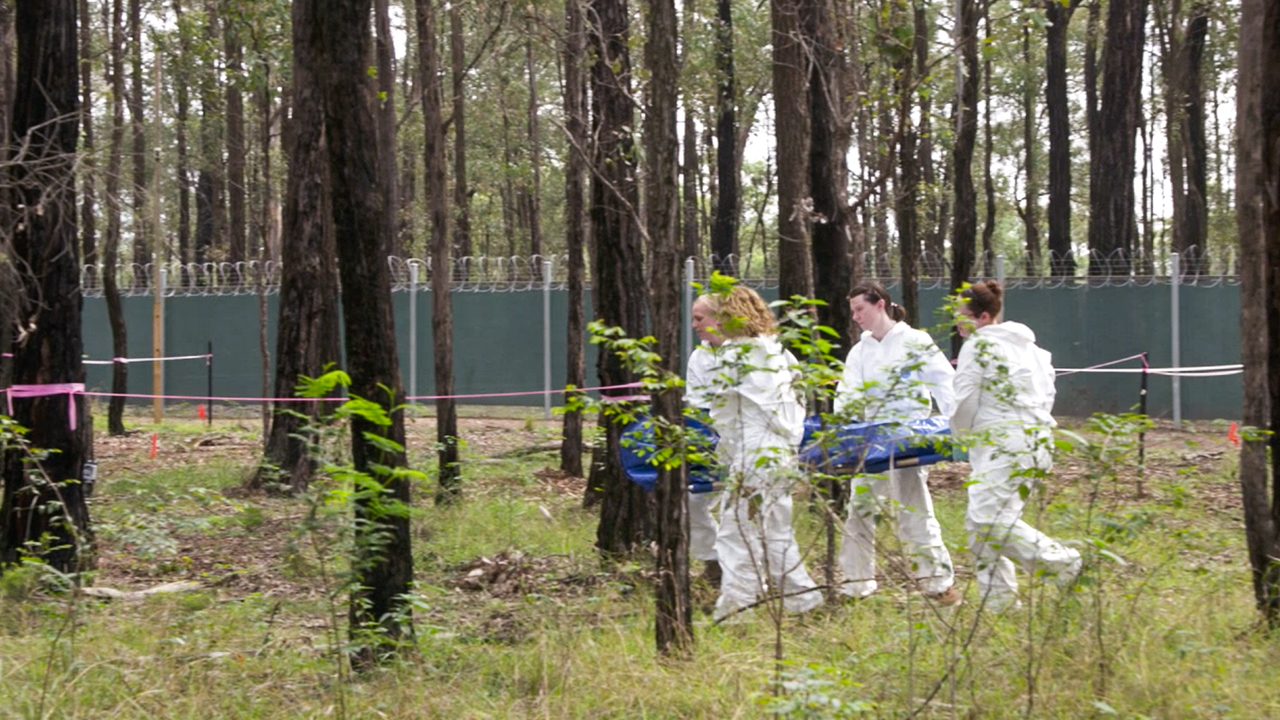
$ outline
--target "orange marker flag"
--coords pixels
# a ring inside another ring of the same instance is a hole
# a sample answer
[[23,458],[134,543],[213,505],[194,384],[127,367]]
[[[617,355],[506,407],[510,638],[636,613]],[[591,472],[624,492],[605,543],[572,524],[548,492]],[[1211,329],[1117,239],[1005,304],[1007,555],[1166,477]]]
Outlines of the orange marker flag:
[[1227,439],[1235,446],[1240,447],[1241,439],[1237,431],[1237,422],[1232,422],[1227,433]]
[[198,404],[198,419],[202,420],[206,419],[206,415],[205,408],[204,404]]
[[153,433],[151,439],[150,458],[155,458],[157,454],[157,433]]

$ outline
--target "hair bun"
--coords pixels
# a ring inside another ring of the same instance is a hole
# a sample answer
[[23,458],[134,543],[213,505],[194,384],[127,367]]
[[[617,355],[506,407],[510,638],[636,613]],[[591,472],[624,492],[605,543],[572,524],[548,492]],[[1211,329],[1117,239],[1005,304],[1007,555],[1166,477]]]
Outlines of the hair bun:
[[996,299],[1002,299],[1003,293],[1003,288],[997,280],[987,280],[984,284]]

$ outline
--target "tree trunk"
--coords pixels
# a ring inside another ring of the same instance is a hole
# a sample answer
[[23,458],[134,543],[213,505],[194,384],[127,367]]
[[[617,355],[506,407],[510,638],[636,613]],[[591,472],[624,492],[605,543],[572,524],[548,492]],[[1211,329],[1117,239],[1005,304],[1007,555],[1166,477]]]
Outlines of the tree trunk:
[[778,251],[779,296],[786,300],[794,296],[811,297],[813,293],[813,276],[810,261],[808,212],[804,205],[809,196],[809,149],[810,137],[808,61],[801,32],[800,0],[770,0],[773,57],[772,70],[778,186]]
[[1185,110],[1184,115],[1185,130],[1183,146],[1187,185],[1186,192],[1187,221],[1184,236],[1194,252],[1190,254],[1192,272],[1197,275],[1208,271],[1208,193],[1207,172],[1208,160],[1205,121],[1205,101],[1202,79],[1203,63],[1211,4],[1205,0],[1193,6],[1187,26],[1184,44],[1185,62],[1183,72]]
[[[121,240],[121,215],[120,184],[125,126],[124,111],[125,88],[124,75],[125,30],[123,20],[123,0],[113,0],[111,8],[110,55],[110,73],[112,121],[105,191],[108,215],[104,252],[103,289],[112,339],[112,357],[128,358],[127,330],[124,318],[117,272]],[[126,430],[123,420],[127,391],[127,363],[114,362],[112,366],[112,394],[108,410],[108,433],[113,436],[124,435]]]
[[[991,122],[991,85],[992,65],[990,55],[984,56],[983,71],[983,103],[984,163],[983,170],[985,202],[985,217],[982,236],[983,262],[982,266],[984,275],[993,275],[995,258],[993,243],[996,219],[996,207],[995,188],[992,173],[992,157],[994,153]],[[991,28],[990,15],[991,0],[983,0],[982,11],[983,16],[984,42],[993,37]]]
[[729,275],[737,275],[736,259],[738,250],[738,237],[739,176],[735,155],[737,132],[736,105],[736,83],[733,53],[732,0],[716,0],[717,17],[715,26],[717,91],[716,160],[718,193],[711,237],[711,252],[715,269]]
[[375,0],[375,52],[377,68],[377,113],[379,150],[383,153],[379,165],[382,175],[381,180],[387,205],[383,214],[383,221],[386,226],[383,231],[387,244],[384,255],[399,254],[396,240],[399,211],[399,192],[397,186],[397,146],[395,88],[396,84],[394,39],[389,14],[389,0]]
[[1048,23],[1046,45],[1046,109],[1049,133],[1048,210],[1050,273],[1055,276],[1071,276],[1076,271],[1071,236],[1071,197],[1072,191],[1070,110],[1067,85],[1068,64],[1067,49],[1068,24],[1080,0],[1073,0],[1065,6],[1057,0],[1045,0],[1046,18]]
[[1128,275],[1136,242],[1135,196],[1133,186],[1135,167],[1135,138],[1141,106],[1141,85],[1147,0],[1111,0],[1109,4],[1102,64],[1102,81],[1096,138],[1096,152],[1090,160],[1096,179],[1090,197],[1089,245],[1091,256],[1090,275]]
[[1248,435],[1241,452],[1240,473],[1248,549],[1257,606],[1272,628],[1280,622],[1280,566],[1274,561],[1280,554],[1280,429],[1280,321],[1280,204],[1274,192],[1275,177],[1280,176],[1280,94],[1275,93],[1274,78],[1280,75],[1280,6],[1265,0],[1242,0],[1237,83],[1237,129],[1236,216],[1241,256],[1241,351],[1244,368],[1244,425],[1270,431],[1269,436]]
[[[424,178],[431,235],[431,263],[432,331],[435,392],[440,397],[436,400],[437,432],[438,484],[435,500],[437,505],[451,503],[460,499],[462,489],[459,462],[456,403],[451,397],[454,391],[450,278],[450,242],[448,222],[447,166],[445,156],[445,128],[443,122],[443,91],[440,78],[440,61],[436,45],[434,0],[417,0],[418,44],[424,130]],[[456,154],[462,152],[460,142],[455,149]]]
[[[413,562],[408,514],[379,512],[381,502],[410,503],[410,480],[378,471],[379,467],[392,469],[405,467],[403,404],[391,302],[389,271],[383,254],[389,243],[382,236],[385,204],[380,179],[373,83],[366,70],[371,44],[369,0],[311,0],[316,25],[311,37],[323,102],[325,144],[329,162],[331,199],[341,283],[341,300],[351,394],[381,404],[391,422],[383,427],[357,417],[351,421],[352,459],[356,470],[374,476],[386,490],[382,498],[357,500],[358,527],[356,563],[359,589],[352,594],[349,615],[353,640],[372,627],[381,629],[381,637],[393,642],[407,631],[402,619],[410,612],[406,595],[412,586]],[[357,661],[367,665],[390,646],[367,646]],[[365,434],[379,436],[384,443],[374,444]],[[385,441],[397,444],[397,449],[386,449]]]
[[[587,87],[584,70],[586,39],[581,0],[565,0],[564,77],[565,128],[569,146],[565,163],[565,213],[566,247],[568,255],[566,366],[566,383],[580,388],[585,384],[585,331],[584,304],[586,224],[584,186],[587,146],[585,108]],[[560,454],[560,470],[578,477],[583,476],[582,446],[583,440],[582,415],[581,411],[571,411],[564,414],[563,439]]]
[[530,6],[531,11],[527,19],[526,30],[526,63],[529,93],[528,100],[528,121],[529,155],[532,185],[528,203],[531,256],[540,256],[544,254],[542,235],[540,210],[541,184],[541,157],[540,134],[538,111],[539,107],[536,78],[533,36],[535,17]]
[[[460,4],[453,2],[450,6],[450,46],[452,73],[452,122],[454,129],[454,176],[453,197],[455,217],[453,248],[456,257],[469,257],[472,253],[469,205],[470,194],[467,177],[465,109],[465,69],[464,38]],[[506,116],[504,111],[504,129]]]
[[[185,60],[174,64],[174,79],[176,99],[175,118],[176,164],[175,172],[178,195],[178,223],[177,232],[179,261],[185,265],[193,260],[191,244],[190,172],[187,130],[190,108],[189,84],[190,80],[189,65]],[[182,0],[174,0],[173,5],[179,37],[179,54],[184,58],[189,57],[191,52],[188,31],[184,25],[184,14]],[[187,281],[185,267],[183,279]]]
[[[1025,274],[1031,277],[1040,273],[1041,245],[1039,231],[1039,177],[1037,164],[1036,107],[1037,83],[1024,80],[1022,97],[1025,205],[1021,214],[1024,226],[1025,248]],[[1031,52],[1031,27],[1024,24],[1022,31],[1022,59],[1028,73],[1034,68]]]
[[[676,58],[677,27],[674,0],[649,0],[645,62],[649,77],[644,124],[646,171],[645,211],[650,251],[649,284],[655,348],[667,373],[680,373],[681,302],[680,241],[678,230],[678,214],[676,110],[679,80]],[[658,652],[665,656],[688,656],[692,652],[693,630],[690,598],[687,496],[687,469],[682,465],[672,469],[660,469],[657,484],[657,537],[655,638]],[[659,392],[653,402],[653,417],[671,427],[682,428],[682,399],[678,387]]]
[[[895,68],[897,97],[898,145],[897,153],[898,169],[896,193],[896,221],[898,226],[901,282],[900,295],[906,315],[906,322],[913,327],[919,327],[918,281],[920,260],[920,244],[918,218],[918,189],[920,182],[917,160],[917,134],[911,115],[916,90],[914,74],[914,53],[902,48],[898,52]],[[922,35],[926,30],[921,24],[914,24],[911,49],[918,43],[925,42]],[[895,6],[893,24],[904,22],[901,11]]]
[[147,180],[146,165],[146,119],[144,111],[144,72],[142,64],[141,0],[129,0],[128,21],[130,72],[131,84],[127,99],[132,131],[133,215],[133,262],[142,265],[152,261],[152,249],[149,236],[146,189]]
[[[954,291],[959,289],[972,275],[976,242],[976,196],[972,174],[972,165],[977,133],[976,118],[979,84],[979,69],[977,45],[977,0],[959,0],[959,16],[957,22],[957,34],[962,66],[962,75],[957,99],[955,140],[953,150],[953,179],[954,215],[952,241],[953,252],[951,286]],[[953,337],[953,357],[958,355],[961,339],[958,334]]]
[[[225,178],[222,172],[220,134],[216,120],[220,106],[218,84],[212,68],[202,67],[200,71],[200,120],[199,124],[200,164],[197,180],[195,259],[199,264],[214,259],[215,250],[221,246],[225,238],[224,194],[225,190]],[[204,41],[211,44],[216,40],[216,9],[210,0],[205,1]]]
[[[275,361],[275,395],[289,398],[301,375],[318,378],[327,364],[341,362],[338,326],[338,285],[327,151],[324,134],[323,102],[316,74],[319,60],[309,39],[316,30],[312,4],[298,1],[292,5],[293,60],[292,65],[292,109],[285,136],[288,160],[282,254],[283,264]],[[306,490],[316,465],[308,450],[308,438],[313,437],[324,409],[316,402],[278,402],[265,449],[265,463],[279,471],[277,481],[296,494]],[[255,483],[261,488],[267,478],[258,472]]]
[[805,38],[810,44],[813,59],[809,79],[810,117],[809,178],[814,214],[811,251],[814,274],[814,296],[827,304],[818,308],[818,322],[833,329],[838,335],[832,340],[841,348],[851,348],[851,319],[847,296],[851,286],[851,253],[860,254],[861,248],[851,238],[853,230],[847,198],[847,178],[848,124],[845,120],[841,77],[843,73],[839,33],[830,0],[803,0],[803,22]]
[[[85,382],[82,360],[80,274],[76,214],[75,174],[79,123],[77,0],[30,0],[16,4],[17,80],[11,118],[13,137],[27,146],[9,169],[16,224],[12,236],[12,250],[25,292],[18,300],[21,332],[13,347],[12,391],[22,385],[43,386]],[[43,560],[61,572],[77,572],[92,564],[81,555],[91,544],[89,513],[80,482],[86,451],[86,434],[78,430],[88,419],[82,393],[61,393],[25,399],[11,397],[13,420],[29,429],[25,439],[30,447],[51,451],[38,462],[43,472],[39,480],[31,470],[29,453],[18,447],[5,452],[3,497],[0,503],[0,565],[15,564],[30,542],[37,543]]]
[[[84,162],[84,170],[81,176],[81,251],[83,264],[90,266],[97,264],[96,218],[95,195],[96,169],[93,126],[92,69],[93,56],[92,39],[92,19],[88,0],[78,0],[78,10],[81,26],[79,34],[79,53],[81,98],[80,102],[82,147]],[[5,132],[4,123],[0,121],[0,132]],[[0,154],[0,164],[8,157]],[[0,102],[4,102],[4,94],[0,91]],[[7,48],[11,46],[7,42],[0,44]],[[3,73],[0,73],[0,82],[4,82]]]
[[[699,209],[699,197],[698,190],[700,169],[697,148],[697,133],[695,117],[697,111],[695,94],[690,87],[686,87],[683,98],[684,119],[682,137],[683,148],[682,175],[682,221],[683,253],[686,258],[700,256]],[[684,0],[682,10],[684,21],[684,37],[691,38],[697,30],[694,0]],[[685,54],[681,71],[687,75],[691,72],[692,64],[688,58],[690,44],[684,43]]]
[[[941,209],[944,195],[941,191],[935,170],[933,154],[932,107],[932,92],[920,92],[919,97],[920,128],[918,150],[921,182],[928,191],[928,200],[926,204],[925,219],[921,232],[924,248],[933,263],[940,263],[945,255],[944,239],[945,235],[944,213]],[[923,82],[929,73],[928,46],[931,30],[925,3],[915,3],[914,10],[916,74]]]
[[[643,260],[638,213],[639,202],[635,172],[635,149],[631,132],[635,126],[629,46],[629,18],[626,0],[591,0],[589,6],[589,35],[594,58],[591,72],[592,135],[595,139],[590,205],[591,230],[594,244],[593,295],[596,317],[608,327],[621,327],[628,337],[640,337],[645,331],[645,302]],[[654,509],[651,497],[623,474],[619,462],[621,426],[602,418],[601,423],[606,429],[606,444],[594,450],[586,500],[598,497],[601,507],[595,546],[605,554],[625,553],[653,538]],[[603,385],[626,384],[634,379],[613,353],[603,352],[598,354],[598,375]],[[631,391],[621,390],[610,394],[627,395]]]
[[223,16],[227,79],[225,98],[227,195],[228,215],[228,261],[235,263],[248,259],[246,252],[247,223],[245,181],[246,149],[243,93],[241,83],[243,50],[236,25],[239,21],[229,6]]

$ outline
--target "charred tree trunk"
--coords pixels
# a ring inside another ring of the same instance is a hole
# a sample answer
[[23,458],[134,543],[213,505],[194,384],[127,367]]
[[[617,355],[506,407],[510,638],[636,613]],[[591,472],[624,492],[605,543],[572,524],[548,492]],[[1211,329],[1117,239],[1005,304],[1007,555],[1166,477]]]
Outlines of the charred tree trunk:
[[[454,390],[452,355],[452,335],[450,255],[445,149],[445,128],[443,122],[443,91],[440,78],[440,61],[436,45],[434,0],[417,0],[418,44],[423,110],[425,183],[431,238],[431,262],[432,330],[435,392],[440,398],[436,400],[437,430],[438,484],[435,504],[448,504],[460,500],[461,490],[456,404],[452,397]],[[454,152],[461,154],[460,141]]]
[[[18,302],[20,334],[13,345],[12,390],[23,385],[41,386],[83,383],[80,275],[76,213],[75,173],[79,123],[79,66],[76,0],[38,0],[16,4],[17,81],[12,109],[12,133],[26,148],[9,169],[15,225],[11,243],[22,289]],[[31,447],[50,451],[39,463],[42,473],[31,472],[29,453],[15,447],[5,453],[3,498],[0,502],[0,566],[14,564],[33,542],[43,560],[61,572],[78,572],[92,564],[83,554],[91,546],[90,519],[80,480],[86,452],[86,434],[78,430],[88,419],[82,393],[62,393],[29,398],[11,397],[14,421],[29,429],[26,439]]]
[[1057,0],[1046,0],[1046,17],[1048,24],[1046,46],[1046,111],[1048,118],[1049,142],[1048,193],[1048,248],[1050,259],[1050,274],[1057,276],[1071,276],[1076,271],[1071,239],[1071,196],[1072,192],[1070,110],[1067,85],[1068,66],[1067,47],[1068,24],[1079,0],[1073,0],[1065,6]]
[[[587,147],[586,128],[586,79],[584,71],[586,37],[581,0],[565,0],[564,75],[564,99],[565,125],[569,148],[565,164],[565,212],[566,246],[568,256],[566,364],[566,383],[578,387],[585,385],[585,321],[584,304],[586,225],[584,186]],[[583,442],[582,415],[581,411],[571,411],[564,414],[563,438],[560,454],[560,469],[575,476],[583,476],[582,446]]]
[[851,253],[860,253],[861,248],[851,240],[853,229],[847,197],[847,177],[848,125],[844,117],[844,97],[841,84],[843,71],[839,30],[830,0],[803,0],[803,22],[805,39],[809,44],[813,59],[809,77],[810,122],[809,176],[814,215],[811,244],[815,297],[827,303],[818,309],[819,322],[833,329],[838,335],[833,341],[841,348],[851,348],[851,316],[846,296],[851,288]]
[[[176,106],[175,110],[176,174],[175,181],[178,193],[178,221],[177,232],[179,261],[184,264],[192,262],[190,190],[190,164],[187,130],[190,108],[190,96],[188,86],[190,81],[189,64],[184,61],[176,62],[175,83]],[[190,56],[188,33],[182,28],[185,22],[182,1],[174,0],[173,7],[179,32],[179,52],[183,59]]]
[[450,48],[452,77],[452,122],[454,129],[454,174],[453,197],[455,218],[453,246],[454,256],[465,257],[472,255],[472,247],[469,205],[470,195],[467,177],[465,109],[465,67],[464,38],[460,4],[454,2],[450,7]]
[[[80,20],[79,53],[81,97],[80,104],[82,145],[84,161],[84,170],[81,175],[81,212],[80,221],[82,262],[86,265],[95,265],[97,261],[96,218],[96,166],[94,151],[92,80],[92,19],[88,0],[79,0],[78,9]],[[0,121],[0,132],[5,132],[4,123]],[[0,164],[8,157],[0,153]],[[0,90],[0,102],[3,102],[4,93]],[[0,82],[4,82],[3,73],[0,73]],[[3,43],[3,47],[10,47],[9,43]],[[0,114],[8,114],[1,109]]]
[[[1023,84],[1022,103],[1025,203],[1021,213],[1024,227],[1025,247],[1025,274],[1030,277],[1040,273],[1041,247],[1039,231],[1039,179],[1037,163],[1036,110],[1037,83],[1027,80]],[[1031,54],[1031,28],[1025,24],[1022,31],[1022,58],[1027,72],[1032,72],[1034,67]]]
[[810,259],[808,211],[804,205],[809,197],[809,145],[810,141],[809,92],[809,62],[802,35],[800,0],[770,0],[773,56],[772,70],[778,186],[778,250],[779,296],[785,300],[795,296],[811,297],[813,293],[813,276]]
[[[976,194],[972,174],[972,161],[976,143],[977,125],[976,120],[979,83],[979,69],[977,45],[977,0],[959,0],[959,16],[957,22],[958,41],[962,65],[962,76],[956,108],[956,129],[952,160],[954,179],[954,215],[952,239],[953,260],[951,283],[953,290],[957,290],[972,276],[976,241]],[[958,355],[961,340],[958,334],[953,337],[953,357]]]
[[130,89],[127,97],[132,133],[133,254],[133,262],[140,265],[150,262],[152,258],[152,249],[149,236],[146,189],[147,182],[146,161],[146,119],[144,111],[144,72],[142,64],[141,0],[129,0],[128,21],[130,76]]
[[[391,301],[389,271],[383,255],[389,243],[382,235],[385,204],[380,179],[373,83],[366,71],[371,45],[369,0],[311,0],[316,26],[310,38],[318,65],[324,120],[324,137],[330,173],[332,209],[340,274],[347,363],[351,380],[350,394],[381,404],[391,421],[383,427],[360,418],[352,419],[352,460],[356,470],[375,476],[385,489],[381,498],[357,500],[356,513],[372,525],[361,525],[356,564],[360,589],[353,593],[350,606],[350,629],[356,638],[373,626],[381,631],[380,637],[393,641],[408,632],[401,619],[410,611],[406,598],[414,575],[408,513],[377,513],[377,506],[388,501],[410,502],[410,480],[387,474],[376,475],[377,469],[405,467],[403,403]],[[366,646],[357,662],[370,665],[382,648]],[[388,449],[365,438],[367,433],[396,444],[399,449]],[[376,543],[368,532],[380,535]]]
[[[629,18],[626,0],[591,0],[589,7],[589,37],[594,58],[591,73],[592,135],[595,139],[590,204],[591,233],[594,246],[593,299],[596,317],[609,327],[621,327],[630,338],[644,334],[645,295],[637,184],[635,176],[634,116],[629,45]],[[593,452],[586,502],[598,501],[601,505],[596,547],[605,554],[626,553],[653,537],[654,507],[650,496],[624,476],[619,463],[620,425],[601,418],[606,430],[606,444]],[[603,352],[598,355],[598,375],[603,385],[620,385],[635,379],[613,353]]]
[[[913,31],[913,42],[911,48],[897,48],[896,74],[898,137],[897,161],[898,167],[895,215],[898,228],[901,284],[900,295],[906,315],[906,322],[913,327],[919,327],[918,283],[920,259],[920,243],[917,216],[919,177],[917,161],[917,132],[911,116],[916,88],[913,73],[914,57],[911,51],[916,43],[923,42],[924,27],[916,25]],[[894,23],[904,22],[895,4]]]
[[1141,106],[1141,86],[1147,0],[1110,0],[1103,53],[1102,83],[1096,137],[1096,153],[1089,159],[1096,179],[1090,197],[1089,245],[1091,256],[1090,275],[1123,275],[1129,273],[1136,242],[1135,194],[1133,187],[1136,145],[1135,140]]
[[540,132],[538,112],[539,107],[533,38],[535,18],[531,11],[526,23],[526,64],[529,94],[528,99],[527,126],[529,142],[529,156],[532,185],[529,192],[528,207],[531,256],[540,256],[544,254],[541,223],[540,203],[541,191],[541,159]]
[[[291,116],[285,135],[288,159],[282,255],[283,267],[280,294],[274,385],[278,397],[288,397],[301,376],[318,377],[328,363],[341,362],[338,326],[336,247],[329,193],[329,173],[322,100],[316,72],[320,61],[309,39],[316,30],[312,4],[299,1],[292,6],[293,59]],[[316,402],[278,402],[265,448],[265,462],[279,473],[274,480],[295,493],[305,491],[316,467],[305,438],[313,436],[323,411]],[[269,478],[258,472],[255,483],[261,488]]]
[[732,0],[716,0],[717,15],[715,28],[716,48],[716,163],[718,194],[711,237],[711,252],[715,269],[729,275],[737,275],[735,259],[738,251],[737,233],[738,229],[739,178],[735,154],[737,133],[736,102],[736,83],[733,53]]
[[398,255],[402,254],[397,242],[399,207],[399,193],[397,185],[397,170],[396,111],[395,94],[396,84],[394,39],[392,32],[389,11],[389,0],[374,0],[376,41],[375,50],[377,69],[377,115],[379,148],[382,153],[379,166],[386,205],[382,220],[386,226],[383,230],[387,243],[384,255]]
[[[120,184],[125,126],[124,109],[125,90],[123,0],[113,0],[111,8],[110,53],[110,73],[112,121],[105,189],[107,208],[107,225],[104,250],[103,290],[112,337],[113,357],[128,358],[127,330],[124,318],[117,272],[121,240],[121,215]],[[123,419],[127,391],[127,364],[118,362],[112,365],[112,394],[108,409],[108,433],[113,436],[123,435],[126,431]]]
[[[679,79],[676,49],[676,14],[673,0],[649,0],[645,64],[649,74],[644,125],[646,169],[646,194],[645,211],[650,251],[649,282],[653,331],[664,371],[675,374],[680,373],[681,279],[678,212],[676,111]],[[687,469],[682,465],[673,469],[660,469],[657,484],[657,558],[655,638],[658,652],[665,656],[690,655],[694,641],[690,595],[687,496]],[[676,428],[682,427],[682,401],[679,389],[671,388],[659,393],[653,402],[654,418]]]
[[225,97],[227,195],[228,217],[228,247],[227,260],[233,263],[248,259],[246,252],[247,222],[245,180],[246,154],[244,103],[241,82],[243,49],[240,41],[237,27],[238,19],[233,12],[226,12],[223,16],[227,82]]
[[1275,92],[1274,79],[1280,75],[1280,6],[1265,0],[1242,0],[1241,9],[1237,91],[1237,126],[1236,216],[1241,255],[1241,346],[1244,369],[1244,424],[1271,432],[1266,438],[1256,435],[1245,440],[1241,453],[1240,470],[1247,544],[1257,607],[1273,629],[1280,621],[1280,567],[1274,560],[1280,556],[1280,341],[1280,205],[1274,190],[1276,177],[1280,175],[1280,94]]

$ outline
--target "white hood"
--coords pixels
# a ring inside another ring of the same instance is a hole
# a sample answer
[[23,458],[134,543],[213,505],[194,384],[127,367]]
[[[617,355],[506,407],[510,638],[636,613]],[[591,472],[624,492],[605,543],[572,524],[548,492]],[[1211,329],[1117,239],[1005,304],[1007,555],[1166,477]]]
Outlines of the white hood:
[[958,406],[951,423],[953,431],[986,427],[1004,422],[1017,422],[1051,426],[1055,424],[1051,413],[1056,393],[1051,354],[1036,345],[1034,332],[1025,325],[1015,322],[1005,322],[978,328],[961,349],[954,386]]

